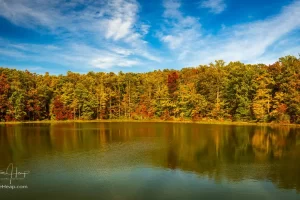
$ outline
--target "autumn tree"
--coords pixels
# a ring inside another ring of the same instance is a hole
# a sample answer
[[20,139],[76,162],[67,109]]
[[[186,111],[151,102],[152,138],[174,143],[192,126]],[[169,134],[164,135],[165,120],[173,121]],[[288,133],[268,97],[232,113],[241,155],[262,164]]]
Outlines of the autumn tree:
[[9,94],[10,85],[9,84],[6,75],[3,73],[1,73],[0,78],[0,121],[2,121],[7,120],[5,119],[10,117],[7,115],[7,111],[10,105],[8,100]]
[[173,98],[175,97],[175,93],[178,87],[178,81],[179,77],[178,72],[174,71],[176,72],[170,72],[172,73],[168,74],[168,83],[167,81],[168,90],[170,97]]
[[209,119],[226,120],[268,122],[272,121],[290,123],[300,123],[300,59],[293,56],[286,56],[269,66],[263,64],[251,65],[238,62],[231,62],[227,65],[221,59],[207,65],[184,68],[180,70],[157,70],[145,73],[120,73],[91,72],[80,74],[69,71],[64,75],[51,75],[47,72],[43,75],[30,72],[28,70],[22,71],[14,69],[0,68],[0,121],[46,120],[51,119],[61,120],[70,119],[145,119],[160,118],[166,120],[179,120],[186,119],[203,120]]

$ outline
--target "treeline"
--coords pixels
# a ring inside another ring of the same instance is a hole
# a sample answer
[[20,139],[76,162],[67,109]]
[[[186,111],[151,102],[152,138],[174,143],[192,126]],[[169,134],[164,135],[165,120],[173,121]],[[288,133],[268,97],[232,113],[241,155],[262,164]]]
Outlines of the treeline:
[[244,64],[240,62],[231,62],[227,65],[221,59],[213,63],[192,68],[184,68],[180,70],[158,70],[146,73],[117,73],[91,72],[84,74],[69,72],[65,75],[54,76],[47,73],[41,75],[27,71],[4,68],[0,68],[0,121],[47,120],[88,119],[159,119],[168,120],[179,119],[206,120],[210,119],[240,121],[278,122],[287,123],[300,123],[300,59],[292,56],[281,57],[278,62],[271,65],[260,64],[256,65]]

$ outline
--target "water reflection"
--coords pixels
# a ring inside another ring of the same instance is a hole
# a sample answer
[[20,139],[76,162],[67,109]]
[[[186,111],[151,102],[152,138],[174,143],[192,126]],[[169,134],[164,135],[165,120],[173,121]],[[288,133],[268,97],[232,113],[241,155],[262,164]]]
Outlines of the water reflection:
[[[223,180],[237,183],[246,180],[270,180],[279,188],[300,190],[300,133],[299,129],[288,127],[233,126],[217,125],[182,124],[164,123],[58,123],[56,124],[34,124],[12,125],[0,125],[0,151],[1,157],[0,168],[12,163],[21,165],[34,159],[44,159],[45,156],[74,154],[84,156],[97,152],[97,157],[105,163],[107,168],[129,165],[145,165],[155,167],[160,167],[173,170],[177,169],[194,173],[201,177],[207,177],[217,183]],[[116,154],[119,161],[115,162]],[[97,161],[93,160],[88,162],[94,163]],[[76,161],[72,162],[80,166]],[[94,167],[99,167],[99,163]]]

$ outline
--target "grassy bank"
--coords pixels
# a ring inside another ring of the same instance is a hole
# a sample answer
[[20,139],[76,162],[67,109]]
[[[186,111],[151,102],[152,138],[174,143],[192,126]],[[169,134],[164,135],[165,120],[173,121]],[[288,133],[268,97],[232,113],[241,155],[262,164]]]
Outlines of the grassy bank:
[[296,124],[278,123],[262,123],[234,121],[223,121],[213,120],[199,121],[187,120],[189,119],[183,120],[172,120],[172,121],[156,119],[148,120],[142,120],[122,119],[113,119],[111,120],[66,120],[62,121],[54,120],[32,121],[22,121],[4,122],[0,122],[0,124],[14,124],[35,123],[76,123],[97,122],[134,122],[138,123],[140,122],[163,123],[167,122],[168,123],[185,123],[204,124],[233,125],[243,125],[270,126],[285,126],[300,127],[300,124]]

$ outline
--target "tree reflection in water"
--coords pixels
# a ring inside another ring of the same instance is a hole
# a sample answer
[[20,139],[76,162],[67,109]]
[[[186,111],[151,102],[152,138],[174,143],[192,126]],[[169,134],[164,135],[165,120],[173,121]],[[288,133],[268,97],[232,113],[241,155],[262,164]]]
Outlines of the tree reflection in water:
[[[143,148],[141,156],[145,156],[144,162],[159,167],[193,172],[201,176],[205,176],[218,182],[225,180],[235,182],[247,179],[264,180],[270,180],[280,188],[293,189],[300,191],[300,130],[296,128],[284,127],[244,126],[221,125],[179,124],[173,123],[60,123],[56,124],[34,124],[12,125],[0,125],[0,150],[1,154],[0,167],[4,167],[9,163],[21,163],[33,157],[41,158],[46,155],[53,154],[60,154],[84,151],[99,150],[103,152],[109,151],[111,144],[118,143],[126,146],[129,142],[143,141],[142,145],[137,148]],[[127,160],[133,159],[132,151]],[[151,147],[154,143],[156,148]]]

